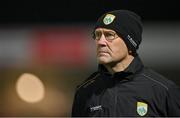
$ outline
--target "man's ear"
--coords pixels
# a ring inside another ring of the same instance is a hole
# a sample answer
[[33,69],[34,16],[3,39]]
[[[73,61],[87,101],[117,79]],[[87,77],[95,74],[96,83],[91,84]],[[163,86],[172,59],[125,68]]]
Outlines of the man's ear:
[[132,51],[130,50],[128,50],[128,52],[131,56],[132,55]]
[[135,54],[133,51],[129,50],[128,51],[129,55],[131,55],[135,57],[136,55],[137,57],[137,55],[136,51]]

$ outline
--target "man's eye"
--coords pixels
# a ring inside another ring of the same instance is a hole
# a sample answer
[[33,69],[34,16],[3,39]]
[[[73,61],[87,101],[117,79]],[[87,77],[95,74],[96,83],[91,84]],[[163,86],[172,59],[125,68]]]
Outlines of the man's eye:
[[114,34],[110,33],[106,33],[105,36],[107,38],[111,38],[109,39],[114,38]]
[[95,33],[95,38],[98,39],[101,37],[102,33]]

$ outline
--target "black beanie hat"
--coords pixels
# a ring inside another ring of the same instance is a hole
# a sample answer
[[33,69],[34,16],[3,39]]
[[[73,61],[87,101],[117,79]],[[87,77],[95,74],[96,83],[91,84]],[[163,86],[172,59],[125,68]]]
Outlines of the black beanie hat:
[[128,48],[128,50],[130,50],[134,53],[136,54],[136,50],[138,49],[142,39],[142,31],[143,29],[141,20],[140,16],[133,12],[128,10],[114,10],[116,11],[111,11],[102,15],[97,21],[95,27],[94,32],[96,28],[105,28],[114,30],[124,41]]

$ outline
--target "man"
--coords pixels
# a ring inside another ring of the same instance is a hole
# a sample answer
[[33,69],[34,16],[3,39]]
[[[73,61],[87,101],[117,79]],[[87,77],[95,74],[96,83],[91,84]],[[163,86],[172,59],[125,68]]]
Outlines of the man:
[[141,42],[142,38],[142,25],[140,17],[135,13],[131,11],[125,10],[116,10],[104,14],[99,18],[97,22],[93,33],[97,51],[97,59],[99,63],[98,71],[94,73],[80,85],[77,88],[74,100],[72,111],[72,116],[136,116],[157,116],[161,117],[166,116],[180,116],[180,89],[171,81],[165,78],[161,75],[148,68],[144,67],[137,53],[137,50]]

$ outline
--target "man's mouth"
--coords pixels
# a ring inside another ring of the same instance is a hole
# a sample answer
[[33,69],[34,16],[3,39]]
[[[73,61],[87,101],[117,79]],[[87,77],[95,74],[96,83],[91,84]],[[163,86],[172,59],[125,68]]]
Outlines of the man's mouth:
[[98,51],[98,55],[105,55],[110,54],[106,51]]

